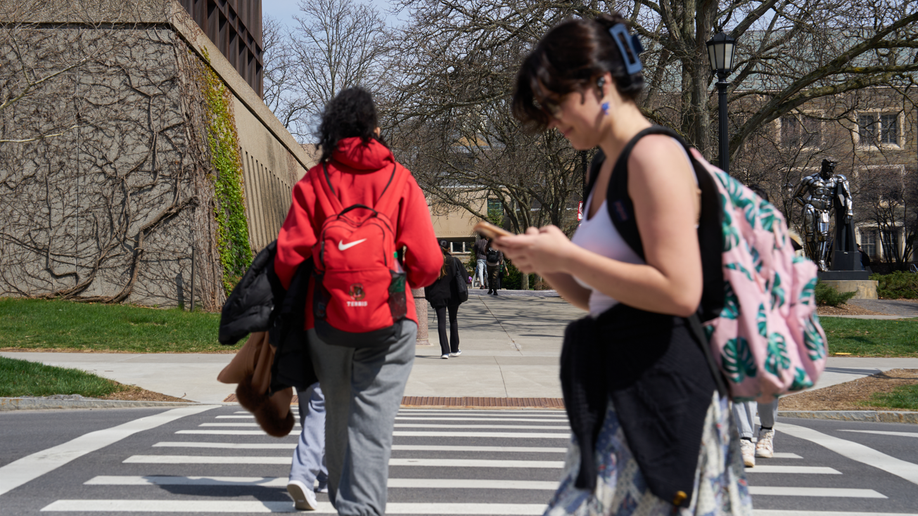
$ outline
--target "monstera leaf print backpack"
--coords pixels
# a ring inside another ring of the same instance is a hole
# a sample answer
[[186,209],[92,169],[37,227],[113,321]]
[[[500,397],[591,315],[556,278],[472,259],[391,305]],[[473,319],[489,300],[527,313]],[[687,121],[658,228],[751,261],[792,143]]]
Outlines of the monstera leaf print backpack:
[[[816,313],[815,288],[817,281],[817,266],[809,259],[795,255],[783,215],[771,204],[741,183],[705,160],[697,150],[689,148],[676,132],[661,126],[653,126],[636,135],[625,148],[615,165],[607,194],[608,209],[616,229],[639,256],[644,256],[631,202],[627,194],[627,159],[635,143],[646,134],[665,134],[679,141],[689,154],[702,192],[702,210],[699,222],[699,237],[704,275],[704,289],[700,309],[690,320],[700,340],[708,344],[707,354],[721,386],[734,401],[754,401],[770,402],[782,394],[800,391],[813,386],[824,368],[828,352],[825,335]],[[602,159],[600,155],[594,162],[593,180]]]

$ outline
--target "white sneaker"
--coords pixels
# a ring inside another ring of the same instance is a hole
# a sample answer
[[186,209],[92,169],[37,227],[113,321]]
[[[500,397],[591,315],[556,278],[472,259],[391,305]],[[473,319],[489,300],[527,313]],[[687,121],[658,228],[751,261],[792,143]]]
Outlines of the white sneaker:
[[442,354],[441,357],[441,359],[449,359],[450,355],[451,354]]
[[750,468],[755,466],[755,444],[750,440],[744,439],[740,440],[742,458],[745,466]]
[[451,357],[457,357],[461,355],[461,350],[460,350],[456,352],[450,352],[449,355]]
[[772,429],[767,430],[760,428],[755,448],[755,457],[764,458],[772,458],[774,454],[774,448],[773,439],[776,432]]
[[307,510],[311,511],[317,509],[317,500],[315,494],[311,489],[307,489],[304,483],[296,480],[289,480],[287,486],[287,492],[294,499],[296,510]]

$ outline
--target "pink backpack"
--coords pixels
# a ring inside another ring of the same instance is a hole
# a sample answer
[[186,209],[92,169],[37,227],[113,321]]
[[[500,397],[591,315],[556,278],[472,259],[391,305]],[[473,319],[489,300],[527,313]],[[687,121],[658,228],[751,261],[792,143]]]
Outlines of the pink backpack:
[[[715,374],[721,391],[728,391],[733,400],[770,402],[782,394],[800,391],[813,386],[824,368],[827,356],[826,338],[816,313],[815,293],[817,266],[809,259],[795,256],[784,217],[773,205],[721,170],[707,162],[697,150],[689,148],[675,132],[662,126],[653,126],[636,135],[623,150],[613,171],[607,195],[608,209],[616,229],[639,256],[644,256],[631,202],[627,195],[627,159],[635,143],[646,134],[665,134],[679,141],[689,154],[702,192],[702,210],[699,231],[704,277],[704,291],[698,313],[688,319],[698,338],[710,346],[702,346],[712,367],[722,374]],[[598,169],[599,157],[594,163],[594,170]]]
[[800,391],[813,386],[824,369],[827,357],[826,338],[816,313],[815,290],[818,268],[811,260],[795,255],[784,218],[780,211],[738,181],[706,161],[696,149],[691,149],[694,164],[703,166],[715,180],[722,209],[724,304],[719,316],[704,322],[704,331],[728,385],[731,396],[736,401],[752,400],[770,402],[782,394]]

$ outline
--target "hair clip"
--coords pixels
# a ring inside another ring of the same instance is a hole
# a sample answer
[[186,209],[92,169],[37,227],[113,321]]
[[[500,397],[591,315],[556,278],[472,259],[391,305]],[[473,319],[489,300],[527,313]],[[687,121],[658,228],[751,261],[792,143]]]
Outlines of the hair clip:
[[640,60],[639,55],[644,49],[637,35],[630,35],[625,25],[620,23],[610,28],[609,32],[619,49],[625,64],[626,73],[630,75],[641,71],[643,66]]

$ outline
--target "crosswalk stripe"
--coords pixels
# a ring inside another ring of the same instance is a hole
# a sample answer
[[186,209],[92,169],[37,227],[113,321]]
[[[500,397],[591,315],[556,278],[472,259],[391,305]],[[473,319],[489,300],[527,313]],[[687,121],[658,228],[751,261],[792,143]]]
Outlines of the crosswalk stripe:
[[426,421],[453,421],[458,422],[475,421],[482,422],[486,421],[515,422],[535,422],[567,424],[567,419],[561,420],[550,418],[526,418],[494,417],[490,418],[486,417],[431,417],[409,416],[397,416],[396,421],[402,420],[403,421],[411,420]]
[[264,443],[238,443],[216,442],[160,442],[152,445],[154,447],[194,448],[219,449],[264,449],[262,450],[275,449],[292,450],[296,448],[297,443],[293,442],[289,443],[274,443],[270,444]]
[[447,437],[455,439],[460,438],[490,438],[537,439],[541,438],[548,439],[559,439],[570,440],[570,433],[539,433],[501,432],[454,432],[414,431],[399,431],[397,430],[393,432],[393,437]]
[[[570,432],[557,433],[495,432],[469,432],[456,430],[439,432],[429,431],[396,431],[392,432],[394,437],[438,437],[461,438],[517,438],[536,439],[541,438],[570,440]],[[190,435],[212,435],[235,436],[266,436],[263,430],[178,430],[175,434]]]
[[484,410],[448,409],[401,409],[397,415],[415,415],[420,414],[468,416],[476,416],[511,417],[518,414],[520,417],[543,416],[551,416],[563,419],[567,419],[566,413],[562,410],[532,410],[528,409],[518,410],[511,409],[507,410]]
[[[148,512],[254,513],[291,513],[296,512],[291,501],[230,501],[218,499],[202,500],[100,500],[61,499],[54,502],[43,508],[41,512],[117,512],[121,513]],[[545,504],[507,504],[474,502],[476,503],[388,503],[386,509],[387,514],[422,515],[435,516],[446,515],[534,516],[544,514]],[[329,502],[319,502],[316,511],[310,511],[309,514],[337,514]]]
[[262,456],[199,456],[177,455],[135,455],[127,458],[123,462],[129,464],[241,464],[254,465],[259,464],[263,465],[284,464],[289,466],[291,462],[291,456],[285,456],[272,457]]
[[[202,423],[197,426],[202,427],[218,427],[222,428],[239,427],[261,427],[257,423],[237,422],[230,423]],[[298,427],[301,425],[295,422],[294,427]]]
[[[290,456],[205,456],[183,455],[132,455],[122,462],[130,464],[244,464],[251,465],[260,464],[264,465],[283,464],[289,465],[291,461]],[[450,459],[394,458],[389,461],[389,466],[447,467],[513,468],[550,469],[559,469],[563,467],[563,461],[536,461],[502,460]]]
[[807,511],[785,510],[753,510],[754,516],[918,516],[918,513],[894,513],[872,512],[851,512],[829,511]]
[[803,459],[800,455],[794,453],[786,452],[773,452],[773,458],[778,459]]
[[859,430],[843,429],[842,432],[865,433],[870,434],[892,436],[907,437],[918,438],[918,433],[910,432],[887,431],[869,430]]
[[489,468],[515,468],[538,469],[561,469],[564,465],[564,461],[532,461],[510,460],[486,460],[464,459],[429,459],[409,458],[405,459],[399,458],[394,458],[389,461],[389,466],[411,466],[434,467],[466,467]]
[[219,435],[228,436],[235,435],[240,436],[244,435],[253,436],[257,435],[262,436],[267,436],[263,430],[180,430],[175,433],[177,434],[194,435]]
[[395,444],[391,447],[393,451],[431,451],[460,452],[513,453],[566,453],[568,448],[558,447],[511,447],[489,446],[463,446],[441,445],[405,445]]
[[152,429],[187,416],[194,415],[215,408],[213,404],[178,408],[130,421],[114,427],[90,432],[67,442],[27,456],[0,467],[0,496],[70,462],[140,432]]
[[750,494],[760,496],[796,496],[844,498],[875,498],[886,499],[886,496],[874,490],[870,489],[832,488],[785,487],[765,486],[749,486],[749,490]]
[[782,432],[797,438],[808,440],[850,459],[887,472],[914,483],[918,485],[918,465],[910,463],[883,453],[858,443],[848,441],[816,431],[806,427],[788,424],[781,424]]
[[[111,476],[100,475],[86,481],[83,485],[106,486],[221,486],[244,487],[285,487],[288,481],[287,477],[241,477],[207,476]],[[557,481],[492,480],[470,479],[457,479],[392,478],[388,480],[388,488],[435,489],[478,489],[555,491],[559,485]]]
[[408,423],[395,423],[395,428],[450,428],[459,431],[466,429],[493,429],[498,430],[502,429],[513,430],[529,429],[538,430],[563,430],[569,428],[565,425],[549,426],[523,425],[465,425],[443,424],[430,424]]
[[806,466],[791,466],[767,465],[757,466],[745,469],[746,474],[758,473],[761,474],[826,474],[839,475],[842,473],[830,467]]

